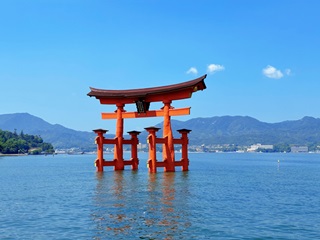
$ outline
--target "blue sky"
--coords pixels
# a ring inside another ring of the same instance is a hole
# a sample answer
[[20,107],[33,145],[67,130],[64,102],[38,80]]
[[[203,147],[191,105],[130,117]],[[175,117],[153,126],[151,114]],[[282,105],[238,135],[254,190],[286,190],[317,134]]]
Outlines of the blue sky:
[[[207,89],[202,92],[196,92],[191,99],[174,102],[173,107],[184,107],[191,106],[191,115],[173,119],[184,120],[192,118],[231,115],[251,116],[266,122],[278,122],[286,120],[296,120],[306,116],[320,117],[319,75],[320,63],[320,1],[274,0],[267,1],[231,0],[218,1],[212,0],[189,1],[149,0],[125,1],[121,0],[107,1],[92,0],[88,1],[74,0],[31,0],[27,1],[5,0],[0,2],[0,84],[1,88],[0,101],[0,114],[26,112],[42,118],[52,124],[56,123],[77,130],[90,131],[95,128],[104,128],[114,132],[115,121],[101,120],[100,113],[114,111],[116,107],[100,105],[99,101],[86,95],[89,91],[89,86],[107,89],[126,89],[168,85],[190,80],[207,73],[206,85]],[[162,122],[162,118],[126,119],[125,130],[141,130],[145,127]],[[156,109],[161,108],[160,104],[152,104],[151,108]],[[133,106],[126,106],[126,110],[134,110]]]

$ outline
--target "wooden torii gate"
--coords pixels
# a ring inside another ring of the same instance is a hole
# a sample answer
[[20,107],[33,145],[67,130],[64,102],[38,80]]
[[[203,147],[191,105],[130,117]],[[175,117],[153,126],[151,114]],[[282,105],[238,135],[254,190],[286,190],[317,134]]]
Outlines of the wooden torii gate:
[[[124,90],[110,90],[91,88],[90,86],[91,91],[86,95],[97,98],[101,104],[115,105],[117,108],[114,113],[102,113],[102,119],[116,119],[116,133],[114,139],[106,139],[103,135],[108,130],[100,129],[93,130],[98,136],[96,137],[97,151],[97,157],[96,162],[97,171],[103,171],[103,166],[114,166],[114,170],[124,170],[124,165],[131,165],[133,170],[137,169],[139,161],[137,155],[138,135],[140,132],[134,131],[128,132],[132,138],[127,140],[123,138],[123,119],[127,118],[164,117],[163,126],[163,137],[159,138],[155,135],[159,128],[151,127],[145,128],[149,133],[148,139],[149,149],[149,158],[148,162],[149,172],[156,172],[158,167],[164,167],[164,171],[169,172],[175,172],[175,166],[181,166],[183,171],[187,171],[189,163],[187,150],[188,142],[187,134],[192,130],[184,129],[177,130],[181,135],[181,139],[174,139],[171,127],[171,116],[186,115],[190,115],[190,107],[176,109],[171,106],[172,100],[179,100],[191,98],[192,93],[206,88],[204,81],[206,74],[200,77],[186,82],[165,86],[149,88]],[[103,144],[114,144],[114,157],[113,161],[106,161],[103,157]],[[123,144],[131,144],[131,160],[123,160]],[[174,144],[182,144],[182,159],[179,161],[175,161]],[[163,144],[163,161],[157,161],[156,156],[156,144]],[[161,102],[165,105],[159,110],[149,110],[151,102]],[[124,108],[126,104],[135,104],[138,111],[130,112],[126,112]]]

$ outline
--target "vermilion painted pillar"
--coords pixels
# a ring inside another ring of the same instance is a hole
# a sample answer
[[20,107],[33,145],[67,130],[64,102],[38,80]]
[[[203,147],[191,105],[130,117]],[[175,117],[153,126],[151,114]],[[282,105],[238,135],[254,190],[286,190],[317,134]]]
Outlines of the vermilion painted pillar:
[[103,141],[104,139],[103,134],[107,132],[107,130],[101,129],[95,129],[97,130],[93,130],[98,136],[97,135],[95,142],[96,140],[97,148],[97,159],[95,163],[96,167],[96,169],[98,172],[102,172],[103,170],[103,165],[104,161],[103,154]]
[[189,142],[187,134],[191,132],[191,130],[187,129],[178,129],[180,130],[176,130],[183,136],[181,136],[182,144],[182,163],[182,171],[188,171],[189,162],[188,155],[188,142]]
[[171,107],[171,100],[167,100],[169,101],[163,101],[164,105],[163,109],[164,113],[163,133],[163,138],[167,138],[167,145],[163,145],[163,159],[165,159],[165,166],[164,171],[167,172],[173,172],[175,171],[174,160],[175,162],[175,157],[173,140],[173,136],[171,126],[171,118],[169,114],[169,111]]
[[141,132],[137,131],[129,131],[131,132],[127,132],[131,135],[131,154],[132,166],[132,170],[137,170],[138,168],[139,161],[138,158],[138,145],[139,141],[137,137]]
[[123,153],[123,121],[122,112],[124,112],[124,104],[116,104],[117,108],[116,112],[117,116],[116,131],[116,136],[115,134],[116,142],[114,151],[114,155],[115,163],[114,170],[124,170]]
[[157,168],[156,163],[157,163],[156,156],[156,133],[160,128],[153,127],[144,128],[149,132],[149,134],[147,138],[149,146],[149,155],[148,164],[149,172],[151,173],[155,173],[157,172]]

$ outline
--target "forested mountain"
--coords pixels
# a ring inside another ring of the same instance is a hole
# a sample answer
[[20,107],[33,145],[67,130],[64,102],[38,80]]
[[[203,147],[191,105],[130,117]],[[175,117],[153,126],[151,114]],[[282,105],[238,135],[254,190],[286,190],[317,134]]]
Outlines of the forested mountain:
[[[226,144],[249,145],[257,143],[266,144],[279,144],[283,143],[290,144],[305,144],[320,143],[320,120],[312,117],[305,117],[299,120],[291,121],[286,121],[278,123],[267,123],[259,121],[251,117],[245,116],[225,116],[221,117],[201,118],[194,118],[184,122],[173,120],[172,125],[174,130],[181,128],[193,129],[189,136],[190,140],[190,144]],[[161,127],[160,123],[157,127]]]
[[[195,118],[185,121],[172,120],[172,127],[176,138],[180,136],[175,130],[185,128],[193,130],[189,135],[190,145],[197,145],[226,144],[249,145],[257,143],[266,144],[281,144],[281,143],[302,145],[309,144],[320,144],[320,119],[311,117],[305,117],[299,120],[274,123],[265,123],[251,117],[245,116],[221,116],[223,117]],[[6,114],[0,115],[0,129],[12,131],[15,129],[18,133],[23,131],[24,133],[38,135],[42,137],[44,141],[51,143],[56,148],[67,148],[78,147],[84,150],[91,149],[95,149],[94,140],[96,135],[92,132],[85,132],[69,129],[57,124],[52,125],[39,118],[26,113],[19,113],[15,114]],[[140,142],[146,143],[147,132],[144,132],[139,135]],[[115,136],[107,133],[106,137],[111,138]],[[156,126],[162,128],[162,122]],[[160,130],[157,136],[163,136]]]
[[23,154],[27,153],[32,154],[39,154],[43,152],[48,153],[53,153],[54,151],[53,146],[49,143],[43,142],[43,140],[41,137],[33,135],[24,134],[22,130],[20,134],[18,134],[15,132],[4,131],[0,130],[0,153],[5,154]]

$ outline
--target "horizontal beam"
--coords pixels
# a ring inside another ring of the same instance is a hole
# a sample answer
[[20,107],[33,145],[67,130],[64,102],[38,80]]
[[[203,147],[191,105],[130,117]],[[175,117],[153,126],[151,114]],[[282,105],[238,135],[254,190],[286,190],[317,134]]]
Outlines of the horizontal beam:
[[116,144],[117,142],[117,138],[112,139],[108,139],[104,138],[103,140],[103,144]]
[[174,162],[174,166],[182,166],[186,163],[182,160],[180,161],[176,161]]
[[166,165],[166,162],[162,161],[158,162],[156,162],[156,167],[166,167],[167,163]]
[[[151,111],[147,111],[146,113],[130,112],[122,112],[122,117],[123,119],[128,118],[135,118],[154,117],[159,117],[164,116],[164,111],[162,110],[155,110]],[[190,107],[186,107],[188,108],[169,109],[169,116],[173,116],[188,115],[190,114]],[[117,119],[117,113],[102,113],[102,119]]]
[[115,166],[116,164],[115,160],[109,161],[104,160],[103,162],[103,166]]
[[183,139],[178,139],[174,138],[173,140],[173,144],[183,144]]

